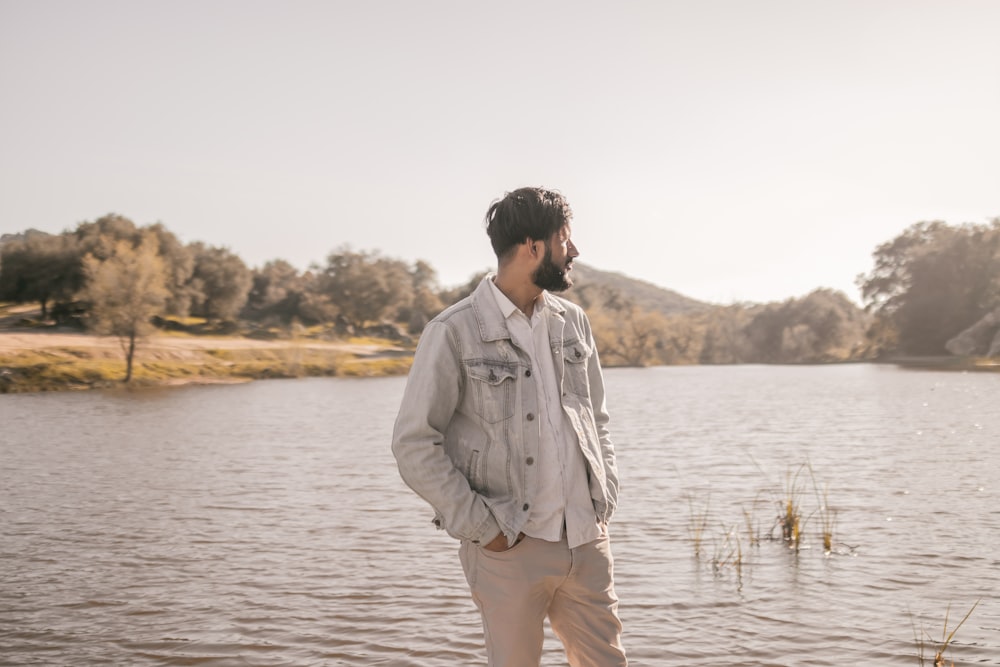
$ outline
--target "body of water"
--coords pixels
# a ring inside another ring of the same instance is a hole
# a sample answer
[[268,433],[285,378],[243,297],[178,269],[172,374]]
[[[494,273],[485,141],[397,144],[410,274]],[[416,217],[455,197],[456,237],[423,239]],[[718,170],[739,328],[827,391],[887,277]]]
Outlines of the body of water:
[[[0,396],[0,665],[379,665],[431,667],[484,664],[481,627],[457,559],[457,543],[431,526],[432,511],[400,482],[389,448],[392,424],[405,379],[315,379],[173,389]],[[611,527],[626,646],[633,665],[916,665],[921,636],[928,667],[948,615],[949,630],[980,600],[946,654],[957,665],[1000,665],[1000,375],[901,370],[872,364],[816,367],[737,366],[608,370],[607,382],[622,483],[621,507]],[[802,510],[803,536],[799,550],[788,547],[774,521],[790,496]],[[556,639],[547,633],[545,666],[565,665]],[[824,516],[834,520],[832,552],[823,550]]]

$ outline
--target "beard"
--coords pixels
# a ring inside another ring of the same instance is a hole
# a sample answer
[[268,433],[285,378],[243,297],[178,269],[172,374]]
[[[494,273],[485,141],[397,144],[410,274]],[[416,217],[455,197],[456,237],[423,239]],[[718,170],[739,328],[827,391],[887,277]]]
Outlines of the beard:
[[553,292],[562,292],[570,288],[573,284],[568,275],[565,267],[561,268],[552,261],[551,249],[546,243],[546,249],[542,264],[532,273],[532,280],[535,285],[541,289]]

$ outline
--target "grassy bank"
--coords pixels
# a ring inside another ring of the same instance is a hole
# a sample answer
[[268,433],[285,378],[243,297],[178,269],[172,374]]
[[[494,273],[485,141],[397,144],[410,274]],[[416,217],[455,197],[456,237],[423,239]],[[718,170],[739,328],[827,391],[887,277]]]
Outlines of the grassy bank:
[[969,357],[947,356],[928,356],[926,357],[898,357],[885,360],[900,367],[927,370],[1000,372],[1000,357]]
[[[412,355],[383,340],[384,345],[368,342],[363,347],[349,343],[305,344],[289,341],[242,347],[243,339],[234,338],[203,341],[188,338],[184,348],[155,341],[138,349],[131,386],[154,386],[205,383],[237,382],[268,378],[331,377],[371,377],[406,374],[412,360]],[[98,388],[120,385],[125,374],[125,355],[112,345],[33,346],[28,349],[0,349],[0,393],[12,393]]]

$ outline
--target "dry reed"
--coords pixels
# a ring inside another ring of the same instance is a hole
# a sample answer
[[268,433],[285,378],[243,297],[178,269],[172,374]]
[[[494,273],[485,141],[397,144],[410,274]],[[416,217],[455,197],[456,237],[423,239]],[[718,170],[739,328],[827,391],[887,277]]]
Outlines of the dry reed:
[[688,499],[689,511],[688,530],[696,558],[700,559],[702,551],[702,546],[704,531],[708,521],[709,511],[709,501],[707,498],[704,506],[700,511],[696,512],[692,499],[689,495]]
[[918,665],[924,666],[926,659],[927,641],[933,643],[934,658],[932,663],[933,667],[954,667],[954,663],[946,663],[944,655],[952,642],[957,632],[968,619],[981,601],[981,599],[976,601],[958,624],[949,632],[948,627],[948,621],[950,613],[950,603],[946,610],[941,642],[934,642],[925,631],[926,640],[919,634],[911,617],[917,651]]

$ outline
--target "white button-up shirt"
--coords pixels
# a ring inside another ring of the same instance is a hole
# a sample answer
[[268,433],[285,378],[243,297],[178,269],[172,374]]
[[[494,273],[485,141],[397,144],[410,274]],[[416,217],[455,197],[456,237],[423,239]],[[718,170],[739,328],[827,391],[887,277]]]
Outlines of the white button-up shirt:
[[601,536],[589,490],[585,460],[568,418],[563,410],[549,338],[547,305],[543,297],[538,299],[530,319],[490,280],[490,284],[498,306],[505,317],[513,342],[529,356],[533,371],[531,377],[535,383],[542,413],[535,423],[539,429],[539,451],[536,463],[538,486],[524,532],[528,536],[555,542],[562,540],[564,530],[570,549],[587,543]]

